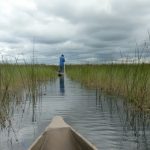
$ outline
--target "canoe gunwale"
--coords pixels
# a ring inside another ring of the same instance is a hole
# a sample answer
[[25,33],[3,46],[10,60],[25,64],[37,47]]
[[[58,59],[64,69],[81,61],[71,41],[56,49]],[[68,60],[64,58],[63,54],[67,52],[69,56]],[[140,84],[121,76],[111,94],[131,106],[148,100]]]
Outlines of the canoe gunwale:
[[[87,147],[83,149],[90,150],[97,150],[97,148],[84,137],[80,134],[74,129],[64,121],[62,117],[56,116],[58,117],[54,117],[49,125],[45,130],[33,143],[28,150],[35,150],[36,145],[37,144],[40,142],[44,143],[45,137],[44,137],[47,133],[47,135],[54,131],[57,131],[56,133],[58,133],[58,130],[60,131],[65,129],[69,131],[70,131],[70,133],[72,136],[75,141],[76,139],[76,142],[86,146],[83,147]],[[36,149],[37,150],[41,150],[41,147],[40,149]]]
[[90,148],[94,150],[97,150],[97,148],[90,142],[84,137],[74,129],[71,127],[70,127],[73,133],[77,135],[82,141],[83,139],[83,142],[87,143]]

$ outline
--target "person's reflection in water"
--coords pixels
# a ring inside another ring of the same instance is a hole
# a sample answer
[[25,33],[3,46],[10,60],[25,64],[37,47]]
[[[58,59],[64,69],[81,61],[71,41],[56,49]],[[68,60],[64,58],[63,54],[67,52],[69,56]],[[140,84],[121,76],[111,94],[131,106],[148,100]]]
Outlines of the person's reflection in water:
[[65,92],[64,77],[63,74],[62,76],[59,77],[60,85],[60,92],[63,96]]

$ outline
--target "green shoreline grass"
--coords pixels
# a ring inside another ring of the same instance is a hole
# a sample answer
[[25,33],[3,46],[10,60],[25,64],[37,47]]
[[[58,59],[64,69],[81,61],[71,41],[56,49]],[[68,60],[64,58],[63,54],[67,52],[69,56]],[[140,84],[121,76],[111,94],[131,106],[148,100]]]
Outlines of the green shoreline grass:
[[31,96],[32,101],[31,102],[33,106],[34,107],[36,103],[36,97],[40,89],[40,85],[47,81],[55,79],[57,77],[56,73],[57,67],[55,66],[44,65],[30,64],[26,64],[22,65],[18,64],[13,64],[4,63],[0,64],[0,108],[1,106],[0,113],[0,125],[1,129],[2,127],[4,128],[7,126],[11,126],[10,123],[11,125],[10,115],[11,117],[10,110],[10,104],[13,103],[19,99],[20,102],[21,98],[22,97],[17,97],[17,93],[21,90],[27,90],[28,92]]
[[130,102],[135,105],[138,109],[143,110],[150,110],[150,64],[106,64],[104,65],[68,65],[66,66],[66,70],[67,74],[71,79],[79,81],[84,85],[90,88],[96,88],[115,95],[119,95],[124,97]]
[[56,73],[55,75],[56,70],[56,66],[43,65],[39,65],[33,64],[35,65],[29,64],[25,65],[13,64],[0,64],[0,89],[4,90],[8,88],[14,90],[12,89],[23,87],[32,86],[33,81],[36,82],[44,81],[47,80],[56,78]]

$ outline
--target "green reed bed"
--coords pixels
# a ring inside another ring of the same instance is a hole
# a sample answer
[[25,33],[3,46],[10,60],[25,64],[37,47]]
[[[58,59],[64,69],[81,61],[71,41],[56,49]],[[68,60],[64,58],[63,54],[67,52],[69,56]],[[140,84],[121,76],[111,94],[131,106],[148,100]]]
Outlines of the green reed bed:
[[37,94],[40,87],[40,84],[43,84],[43,82],[54,79],[57,77],[56,70],[57,70],[56,66],[43,65],[29,64],[19,65],[21,64],[13,64],[3,63],[1,64],[0,65],[0,127],[10,126],[11,122],[9,119],[10,117],[10,107],[11,103],[9,102],[13,102],[17,100],[17,92],[23,90],[28,90],[28,93],[31,94],[32,98],[31,97],[33,106],[33,108],[36,100],[36,94]]
[[67,74],[71,79],[79,81],[84,85],[85,85],[91,88],[96,88],[112,94],[123,96],[139,108],[139,109],[150,110],[150,64],[106,64],[104,65],[70,65],[66,66],[66,70]]
[[31,85],[32,87],[32,82],[38,82],[47,80],[52,79],[56,77],[56,66],[40,65],[34,65],[30,64],[26,65],[21,65],[15,64],[17,65],[7,64],[0,64],[0,88],[3,90],[10,89],[14,90],[16,88],[25,87]]

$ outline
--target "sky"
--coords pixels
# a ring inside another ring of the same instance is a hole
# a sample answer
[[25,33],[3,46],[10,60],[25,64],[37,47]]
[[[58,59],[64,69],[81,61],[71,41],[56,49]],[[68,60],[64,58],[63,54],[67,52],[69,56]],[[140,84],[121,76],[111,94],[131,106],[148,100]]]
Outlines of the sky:
[[126,61],[127,59],[132,61],[136,59],[138,55],[142,55],[142,60],[146,62],[150,61],[150,51],[149,46],[150,41],[149,37],[150,29],[150,0],[0,0],[0,60],[15,61],[17,58],[18,62],[30,61],[34,58],[37,63],[59,64],[59,55],[64,54],[66,59],[66,63],[70,64],[75,63],[96,63],[119,62]]

